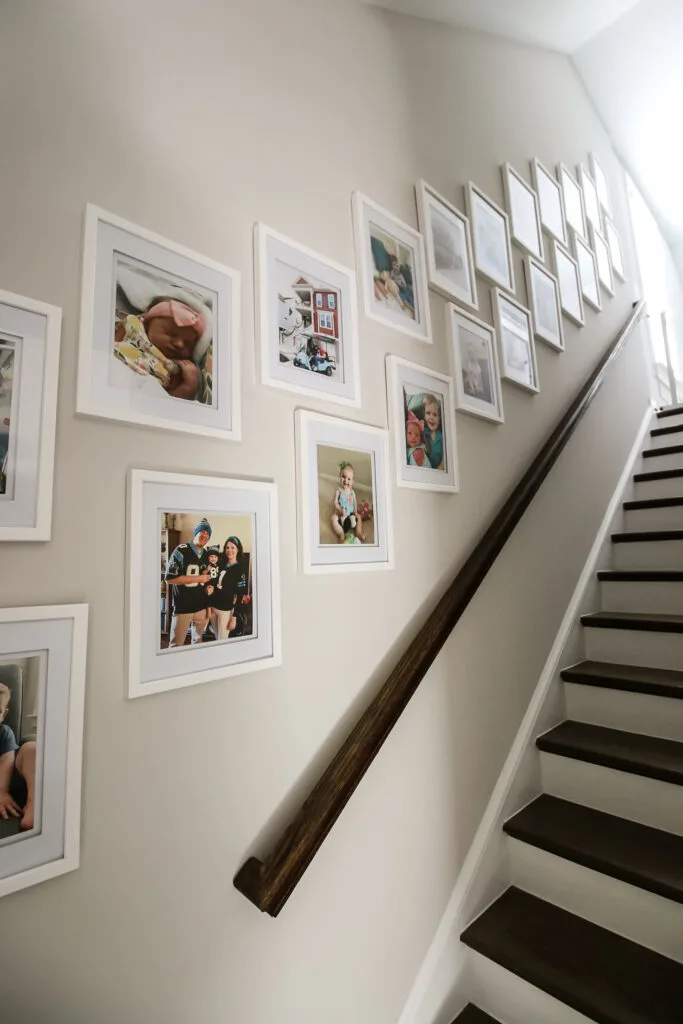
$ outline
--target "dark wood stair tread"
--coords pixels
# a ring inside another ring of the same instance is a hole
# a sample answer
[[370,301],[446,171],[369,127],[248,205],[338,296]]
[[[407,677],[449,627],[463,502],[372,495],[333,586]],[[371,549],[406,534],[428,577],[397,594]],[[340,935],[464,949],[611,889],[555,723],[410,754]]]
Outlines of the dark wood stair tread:
[[665,456],[679,454],[683,453],[683,444],[673,444],[670,445],[654,448],[645,449],[642,453],[644,458],[653,458],[661,456]]
[[466,1006],[453,1023],[454,1024],[501,1024],[498,1021],[482,1011],[472,1003]]
[[597,575],[600,581],[613,582],[683,582],[683,570],[615,570],[608,569],[604,570],[599,570]]
[[574,862],[683,904],[683,837],[650,827],[571,802],[543,794],[504,824],[504,831],[512,837]]
[[650,435],[653,437],[669,435],[675,435],[683,432],[683,425],[667,425],[665,426],[655,428],[650,431]]
[[630,500],[623,502],[623,508],[628,511],[678,507],[683,506],[683,496],[671,496],[673,497]]
[[683,673],[679,671],[592,661],[585,661],[561,670],[561,677],[565,682],[582,684],[659,696],[683,699]]
[[656,415],[658,419],[670,417],[677,415],[683,415],[683,406],[677,405],[675,406],[666,407],[658,411]]
[[567,757],[683,786],[683,743],[666,739],[567,720],[536,739],[536,745],[540,750]]
[[604,611],[582,615],[580,619],[582,625],[587,628],[621,629],[654,632],[683,633],[683,615],[671,615],[648,613],[616,612],[608,612]]
[[683,965],[512,886],[463,932],[462,941],[471,948],[599,1024],[680,1024],[683,1019]]
[[683,540],[683,530],[649,530],[645,531],[632,531],[615,533],[610,536],[613,543],[646,542],[654,542],[672,540]]

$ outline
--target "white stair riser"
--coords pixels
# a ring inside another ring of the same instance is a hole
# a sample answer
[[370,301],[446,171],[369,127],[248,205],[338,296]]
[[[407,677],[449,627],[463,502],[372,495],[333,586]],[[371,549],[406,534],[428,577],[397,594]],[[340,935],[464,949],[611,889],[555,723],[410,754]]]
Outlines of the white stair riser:
[[[683,469],[683,452],[677,452],[669,454],[661,454],[641,459],[638,472],[645,472],[678,469]],[[670,442],[665,446],[659,446],[662,448],[671,447],[674,445]],[[681,442],[674,442],[675,445]],[[655,446],[646,446],[649,448]]]
[[683,529],[683,505],[670,507],[630,510],[624,510],[624,531],[657,530]]
[[678,961],[683,961],[683,906],[679,903],[548,852],[521,841],[508,837],[512,884],[593,923]]
[[[683,741],[683,700],[571,683],[564,683],[567,715],[570,720],[679,741]],[[680,915],[683,922],[683,907]]]
[[652,428],[655,429],[661,427],[683,426],[683,412],[673,415],[661,418],[655,417],[652,422]]
[[541,751],[543,791],[551,795],[683,836],[683,786],[673,784]]
[[601,606],[603,610],[615,612],[621,611],[639,613],[676,614],[683,615],[683,582],[648,582],[626,581],[614,582],[602,581],[601,586]]
[[663,541],[638,541],[622,543],[613,543],[612,548],[612,566],[617,569],[648,569],[652,570],[667,569],[683,570],[683,540],[665,540]]
[[[683,492],[683,477],[676,477],[640,482],[634,482],[632,492],[625,500],[631,497],[635,500],[642,500],[651,498],[674,497]],[[646,465],[640,469],[645,472],[656,469],[656,467]]]
[[683,634],[632,630],[585,627],[583,631],[586,656],[588,660],[666,669],[683,670]]
[[[675,433],[654,436],[648,435],[644,441],[646,448],[662,448],[683,443],[683,433]],[[653,429],[658,429],[662,427],[670,428],[671,427],[680,426],[681,424],[669,422],[659,424]]]

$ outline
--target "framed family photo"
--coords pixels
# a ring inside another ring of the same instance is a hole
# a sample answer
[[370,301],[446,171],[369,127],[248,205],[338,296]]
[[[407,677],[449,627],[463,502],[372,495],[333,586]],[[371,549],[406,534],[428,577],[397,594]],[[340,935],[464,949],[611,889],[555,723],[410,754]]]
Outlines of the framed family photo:
[[614,273],[622,282],[626,280],[622,250],[619,234],[610,216],[605,213],[604,218],[605,237],[607,241],[609,250],[612,267]]
[[48,541],[51,535],[54,453],[61,327],[61,310],[57,307],[0,290],[0,541]]
[[423,180],[416,185],[418,219],[425,246],[429,285],[445,297],[473,309],[478,310],[478,302],[469,222],[467,217],[458,210]]
[[536,158],[531,163],[532,180],[538,197],[539,211],[542,227],[552,238],[566,245],[568,240],[561,186],[551,172]]
[[484,277],[495,285],[514,293],[514,274],[508,217],[506,213],[490,199],[474,183],[469,182],[465,191],[466,201],[472,233],[475,269]]
[[596,264],[599,282],[603,289],[612,297],[615,293],[609,247],[605,237],[598,228],[591,224],[591,238]]
[[543,248],[542,233],[537,196],[534,191],[511,165],[506,163],[502,168],[503,184],[510,221],[511,240],[526,252],[540,260],[543,258]]
[[360,406],[360,382],[356,285],[353,271],[322,256],[261,224],[256,224],[255,232],[256,280],[257,284],[256,307],[260,348],[262,383],[296,393],[306,394],[355,407]]
[[297,449],[297,490],[299,502],[299,555],[301,570],[305,573],[324,573],[393,568],[393,538],[388,456],[388,432],[381,428],[312,413],[306,410],[296,410]]
[[450,361],[452,368],[455,392],[455,409],[498,423],[504,422],[504,417],[495,331],[491,326],[449,303],[447,310]]
[[555,240],[553,247],[553,259],[558,286],[562,313],[570,320],[579,327],[583,327],[585,322],[584,311],[578,265],[565,247]]
[[0,897],[76,869],[79,864],[83,722],[88,605],[0,609]]
[[586,238],[586,227],[583,195],[579,183],[564,164],[559,164],[558,169],[558,179],[561,187],[566,220],[567,225],[582,237]]
[[602,309],[597,268],[594,254],[587,242],[576,232],[572,232],[575,259],[578,266],[581,291],[584,301],[599,313]]
[[602,225],[601,209],[596,184],[593,178],[588,171],[584,164],[580,164],[578,168],[578,179],[583,195],[586,220],[588,225],[600,230]]
[[459,490],[453,384],[450,377],[392,355],[387,355],[387,395],[394,445],[398,486],[455,493]]
[[128,697],[138,697],[272,667],[281,662],[277,495],[274,483],[138,470],[131,470],[129,482],[128,565]]
[[531,315],[528,309],[498,289],[492,289],[493,314],[499,340],[501,371],[502,377],[530,392],[537,393],[539,389],[538,373]]
[[564,351],[564,345],[558,284],[556,278],[547,270],[543,264],[528,255],[525,262],[528,296],[535,336],[557,351]]
[[148,426],[233,440],[240,440],[239,328],[240,273],[90,204],[86,207],[77,394],[77,413]]
[[357,191],[352,198],[356,253],[366,316],[387,326],[393,327],[424,342],[432,342],[425,255],[423,239],[417,231]]

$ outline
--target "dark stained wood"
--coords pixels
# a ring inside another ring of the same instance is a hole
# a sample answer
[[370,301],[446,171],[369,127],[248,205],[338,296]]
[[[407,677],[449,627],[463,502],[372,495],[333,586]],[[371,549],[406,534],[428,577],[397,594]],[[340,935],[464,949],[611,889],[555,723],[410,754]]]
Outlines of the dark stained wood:
[[647,459],[678,454],[683,453],[683,444],[676,444],[662,447],[647,449],[642,452],[643,457]]
[[531,461],[523,475],[458,572],[453,581],[436,603],[428,618],[353,729],[272,851],[262,859],[252,857],[240,868],[234,879],[234,886],[261,910],[275,916],[280,912],[396,723],[518,523],[596,396],[612,366],[639,322],[645,307],[641,301],[634,308],[615,341],[611,344],[542,447]]
[[599,580],[607,582],[672,582],[676,583],[683,582],[683,570],[599,570],[597,575]]
[[628,500],[623,503],[623,508],[628,511],[635,510],[644,510],[664,508],[679,507],[683,506],[683,496],[675,496],[677,497],[647,499],[641,500]]
[[581,624],[587,628],[598,628],[628,630],[651,632],[683,633],[683,616],[646,613],[613,612],[598,612],[581,616]]
[[513,887],[509,889],[462,933],[462,940],[468,946],[599,1024],[680,1024],[683,1020],[683,965]]
[[635,482],[647,482],[665,479],[678,479],[683,478],[683,469],[670,469],[666,470],[651,471],[636,473],[633,478]]
[[566,682],[647,694],[683,700],[683,672],[653,668],[589,661],[585,661],[561,670],[561,678]]
[[499,1024],[498,1021],[482,1011],[472,1004],[468,1004],[452,1024]]
[[555,797],[543,794],[504,824],[504,831],[514,838],[569,860],[639,887],[679,903],[683,903],[683,837],[666,832]]
[[683,530],[650,530],[646,531],[630,531],[611,534],[611,539],[613,543],[658,542],[670,540],[683,540]]
[[650,431],[650,435],[653,437],[669,435],[683,434],[683,425],[675,425],[673,426],[666,426],[655,428]]
[[678,415],[683,415],[683,406],[678,405],[665,408],[657,412],[657,416],[659,419],[666,418]]
[[683,786],[683,743],[676,741],[571,721],[565,721],[537,739],[536,744],[540,750]]

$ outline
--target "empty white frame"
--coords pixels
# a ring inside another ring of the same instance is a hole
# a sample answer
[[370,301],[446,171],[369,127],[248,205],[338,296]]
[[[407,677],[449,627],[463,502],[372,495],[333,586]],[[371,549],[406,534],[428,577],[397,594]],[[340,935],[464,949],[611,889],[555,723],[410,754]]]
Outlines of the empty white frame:
[[446,310],[449,339],[449,353],[453,376],[456,399],[456,409],[497,423],[504,423],[504,415],[495,329],[491,326],[452,304],[448,304]]
[[514,169],[510,164],[506,163],[501,169],[506,200],[509,215],[511,236],[512,240],[526,252],[539,259],[543,259],[543,243],[537,196],[534,191]]
[[590,164],[598,195],[599,201],[606,212],[611,214],[611,201],[607,177],[601,165],[594,154],[590,153]]
[[584,237],[586,236],[585,211],[582,191],[577,181],[565,165],[561,163],[558,167],[558,179],[561,185],[566,221],[567,225]]
[[555,274],[558,284],[561,308],[564,315],[578,326],[583,327],[585,322],[580,277],[577,263],[565,248],[555,241],[553,247]]
[[602,308],[595,255],[585,240],[578,233],[573,232],[573,238],[574,254],[578,265],[583,299],[594,309],[599,312]]
[[591,224],[591,233],[593,249],[596,259],[598,277],[601,285],[610,296],[614,296],[614,285],[610,255],[608,244],[603,234]]
[[490,282],[514,294],[514,275],[508,218],[506,212],[489,199],[474,183],[469,182],[465,189],[466,201],[472,233],[475,269]]
[[499,289],[492,289],[491,293],[493,313],[499,341],[501,374],[503,378],[533,393],[537,393],[539,389],[538,374],[531,316],[530,311]]
[[620,238],[616,228],[611,218],[605,213],[604,220],[605,236],[608,244],[613,271],[618,278],[622,281],[626,281]]
[[0,541],[48,541],[51,533],[54,456],[61,322],[61,311],[58,307],[0,290]]
[[558,351],[564,351],[564,345],[558,284],[556,278],[538,261],[528,255],[525,260],[525,271],[527,282],[529,304],[536,337]]
[[424,181],[420,180],[415,187],[420,229],[424,239],[429,285],[441,294],[474,310],[478,309],[478,304],[469,219]]
[[579,182],[582,190],[584,201],[584,209],[587,223],[600,230],[602,222],[600,204],[596,184],[594,180],[586,168],[582,163],[578,168]]
[[537,158],[531,162],[532,177],[538,198],[540,218],[543,229],[553,238],[566,245],[568,240],[561,186],[551,173]]

